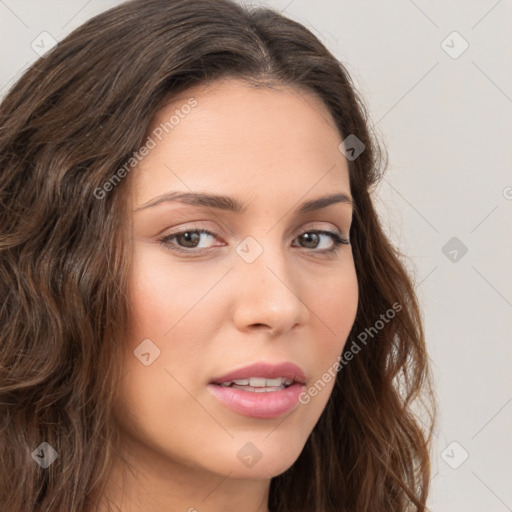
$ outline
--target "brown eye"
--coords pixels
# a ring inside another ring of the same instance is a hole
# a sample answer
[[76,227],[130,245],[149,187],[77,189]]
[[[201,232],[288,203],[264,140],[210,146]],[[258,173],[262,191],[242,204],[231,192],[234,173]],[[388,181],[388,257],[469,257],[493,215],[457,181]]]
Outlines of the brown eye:
[[[179,245],[183,245],[186,247],[196,247],[200,239],[200,233],[193,231],[187,231],[180,234],[174,236],[179,243]],[[183,244],[180,242],[184,242]]]
[[305,243],[310,245],[305,245],[309,248],[316,248],[320,240],[320,237],[318,233],[310,232],[303,234],[299,236]]
[[349,240],[342,237],[336,232],[325,230],[310,230],[303,233],[297,237],[298,240],[302,240],[306,245],[301,245],[301,247],[312,249],[316,249],[321,242],[323,237],[328,237],[331,239],[332,243],[331,247],[321,250],[315,251],[321,253],[334,253],[338,250],[340,245],[348,245],[350,244]]
[[210,247],[199,247],[201,239],[207,239],[206,234],[213,239],[215,239],[215,234],[205,229],[189,229],[167,235],[158,241],[167,248],[173,250],[186,252],[188,248],[192,250],[197,248],[202,249],[207,249]]

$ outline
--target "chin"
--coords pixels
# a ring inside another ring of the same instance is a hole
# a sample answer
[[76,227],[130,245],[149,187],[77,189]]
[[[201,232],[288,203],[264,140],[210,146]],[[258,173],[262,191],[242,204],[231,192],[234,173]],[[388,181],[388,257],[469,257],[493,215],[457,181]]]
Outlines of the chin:
[[296,439],[284,438],[277,432],[268,433],[252,436],[248,434],[233,441],[220,453],[210,455],[215,463],[215,472],[223,474],[230,474],[230,478],[251,479],[268,479],[280,475],[289,469],[296,461],[300,455],[307,439]]

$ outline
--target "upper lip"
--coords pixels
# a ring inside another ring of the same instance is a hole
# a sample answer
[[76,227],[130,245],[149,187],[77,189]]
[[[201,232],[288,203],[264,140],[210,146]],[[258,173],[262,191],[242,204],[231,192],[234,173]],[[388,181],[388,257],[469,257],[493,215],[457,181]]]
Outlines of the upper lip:
[[305,383],[306,379],[304,372],[300,367],[290,362],[286,362],[274,364],[263,362],[258,362],[233,371],[232,371],[214,379],[211,383],[219,384],[225,382],[253,377],[259,377],[269,379],[281,377],[292,380],[301,384]]

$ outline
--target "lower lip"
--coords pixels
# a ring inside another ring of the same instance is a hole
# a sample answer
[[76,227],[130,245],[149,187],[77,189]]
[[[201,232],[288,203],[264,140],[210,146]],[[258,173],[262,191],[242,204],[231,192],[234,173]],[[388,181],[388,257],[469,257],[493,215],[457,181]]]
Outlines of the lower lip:
[[229,387],[225,387],[215,384],[210,384],[207,386],[210,392],[222,403],[237,413],[254,418],[267,419],[278,417],[293,408],[298,402],[298,398],[305,386],[299,383],[295,383],[283,390],[264,392],[252,392]]

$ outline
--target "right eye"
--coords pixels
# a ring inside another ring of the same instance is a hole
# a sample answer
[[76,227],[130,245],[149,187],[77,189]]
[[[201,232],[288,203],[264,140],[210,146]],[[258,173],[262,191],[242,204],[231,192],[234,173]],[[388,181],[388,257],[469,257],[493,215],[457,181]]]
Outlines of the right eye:
[[[163,246],[171,250],[182,252],[198,252],[193,249],[207,249],[214,246],[206,247],[201,247],[199,244],[201,240],[201,235],[208,235],[212,238],[216,238],[215,234],[205,229],[186,229],[166,235],[158,240]],[[176,243],[171,241],[176,240]]]

